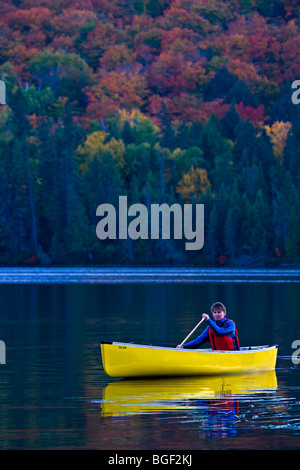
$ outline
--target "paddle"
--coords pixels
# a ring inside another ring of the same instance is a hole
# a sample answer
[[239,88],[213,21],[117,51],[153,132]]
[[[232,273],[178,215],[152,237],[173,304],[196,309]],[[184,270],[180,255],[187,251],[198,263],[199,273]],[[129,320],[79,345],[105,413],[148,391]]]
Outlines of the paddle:
[[190,337],[196,330],[205,319],[206,318],[202,318],[201,320],[189,334],[182,342],[178,347],[177,345],[177,348],[181,348],[183,345]]

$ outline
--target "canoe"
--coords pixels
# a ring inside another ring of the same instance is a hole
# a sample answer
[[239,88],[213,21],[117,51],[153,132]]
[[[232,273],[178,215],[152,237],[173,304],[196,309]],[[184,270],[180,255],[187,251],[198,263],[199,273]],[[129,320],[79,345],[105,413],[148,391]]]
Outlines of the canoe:
[[101,352],[104,371],[111,377],[120,378],[145,377],[191,376],[199,376],[248,373],[275,369],[278,346],[274,345],[243,347],[237,351],[214,351],[210,349],[179,349],[168,347],[164,347],[131,343],[101,341]]
[[[277,379],[275,370],[253,373],[229,375],[218,375],[202,377],[177,377],[139,378],[128,380],[115,380],[107,384],[103,391],[103,398],[101,402],[101,417],[149,414],[164,411],[175,411],[199,408],[199,400],[218,400],[223,403],[227,400],[231,401],[240,397],[261,393],[274,393],[277,389]],[[219,406],[214,408],[218,410]]]

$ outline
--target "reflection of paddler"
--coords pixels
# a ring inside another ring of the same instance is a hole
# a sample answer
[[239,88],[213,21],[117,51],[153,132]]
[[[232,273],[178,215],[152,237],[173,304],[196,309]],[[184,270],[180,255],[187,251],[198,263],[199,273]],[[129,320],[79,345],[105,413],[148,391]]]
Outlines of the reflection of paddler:
[[209,400],[208,417],[207,434],[211,437],[215,437],[219,436],[226,437],[231,436],[236,434],[236,417],[239,412],[239,398],[227,398],[229,399]]
[[140,414],[177,409],[196,408],[197,404],[194,400],[203,399],[222,399],[246,393],[254,393],[260,391],[265,391],[276,390],[277,386],[276,372],[273,370],[257,373],[232,375],[201,377],[189,377],[154,379],[122,380],[109,383],[103,391],[102,412],[103,417],[118,415]]

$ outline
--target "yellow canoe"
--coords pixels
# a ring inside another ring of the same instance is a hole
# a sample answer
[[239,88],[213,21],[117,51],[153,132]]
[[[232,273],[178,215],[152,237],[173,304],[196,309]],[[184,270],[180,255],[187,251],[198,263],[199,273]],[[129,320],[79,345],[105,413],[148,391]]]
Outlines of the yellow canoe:
[[142,414],[149,414],[161,411],[168,411],[192,409],[198,406],[197,400],[222,400],[238,398],[239,396],[264,392],[274,392],[277,388],[277,380],[275,370],[256,373],[202,377],[177,377],[142,379],[120,380],[114,381],[107,384],[103,391],[103,397],[101,405],[101,413],[102,417],[118,416]]
[[103,367],[107,375],[111,377],[127,378],[132,377],[148,377],[220,375],[225,374],[236,374],[262,371],[275,369],[278,348],[277,345],[243,347],[238,351],[214,351],[210,349],[179,349],[168,347],[163,347],[130,343],[114,342],[101,341],[101,348]]

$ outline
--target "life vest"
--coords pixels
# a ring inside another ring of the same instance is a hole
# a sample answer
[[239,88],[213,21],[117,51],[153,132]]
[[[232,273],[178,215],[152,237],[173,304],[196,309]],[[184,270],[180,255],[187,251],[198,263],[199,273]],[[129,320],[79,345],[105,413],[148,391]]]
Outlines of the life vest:
[[[235,325],[235,335],[236,336],[232,337],[225,335],[219,335],[215,333],[212,329],[213,328],[209,328],[208,335],[209,333],[209,339],[211,346],[213,350],[235,350],[236,345],[236,349],[240,349],[237,329]],[[225,322],[226,322],[231,319],[226,318],[220,326],[223,326]]]

